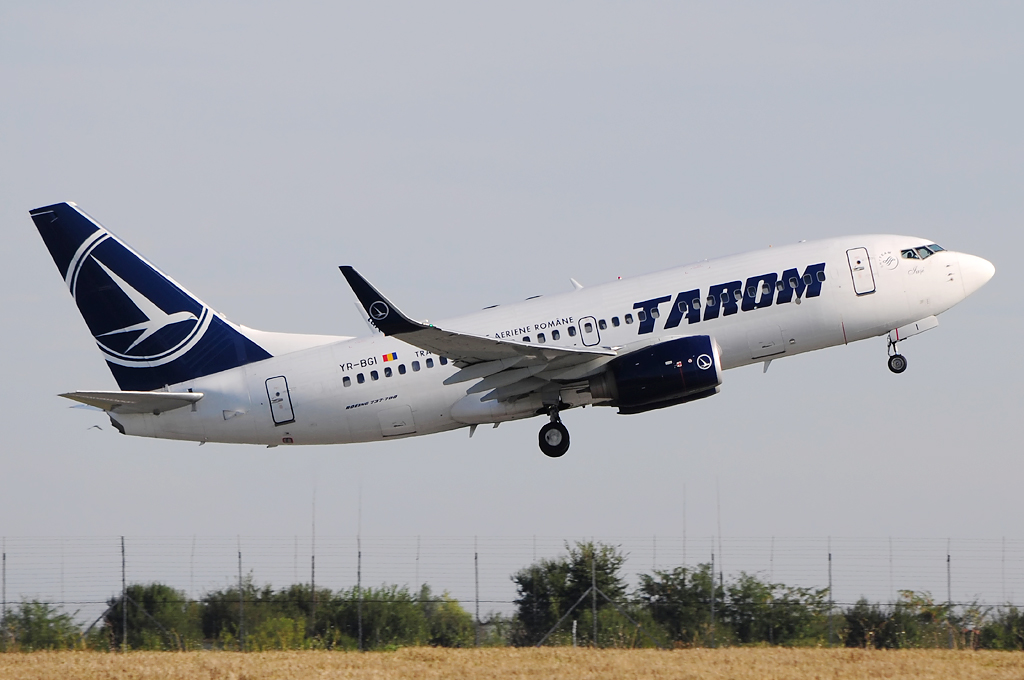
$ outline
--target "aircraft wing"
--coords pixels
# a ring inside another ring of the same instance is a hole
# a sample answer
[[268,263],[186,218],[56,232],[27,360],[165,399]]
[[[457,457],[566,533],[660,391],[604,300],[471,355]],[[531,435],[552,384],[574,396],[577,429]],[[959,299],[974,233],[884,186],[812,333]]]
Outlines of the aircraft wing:
[[164,412],[190,405],[200,400],[204,395],[198,392],[174,393],[170,392],[100,391],[77,391],[58,395],[72,400],[110,412],[128,414]]
[[444,382],[449,384],[483,378],[469,393],[493,390],[482,399],[505,399],[544,389],[553,380],[568,380],[577,379],[618,355],[615,350],[602,348],[571,348],[491,338],[445,329],[415,321],[408,317],[350,266],[341,266],[340,269],[374,325],[385,335],[449,358],[462,369]]

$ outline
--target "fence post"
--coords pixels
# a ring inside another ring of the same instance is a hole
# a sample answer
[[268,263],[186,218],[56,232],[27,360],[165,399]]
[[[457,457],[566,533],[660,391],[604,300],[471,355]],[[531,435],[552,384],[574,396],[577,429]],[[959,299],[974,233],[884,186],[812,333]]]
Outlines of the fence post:
[[242,570],[242,554],[240,548],[240,535],[238,538],[238,576],[239,598],[239,645],[240,651],[245,651],[244,605],[244,592]]
[[829,646],[832,647],[834,643],[834,637],[833,616],[834,602],[832,578],[832,564],[831,541],[829,536],[828,543],[828,578],[829,600],[828,620],[829,640]]
[[715,554],[712,550],[711,559],[710,586],[711,587],[710,600],[711,628],[711,647],[716,648],[715,629],[715,586],[714,582],[715,568]]
[[479,602],[479,568],[478,553],[477,538],[475,535],[474,540],[474,560],[475,582],[475,646],[479,648],[480,638],[480,625]]
[[598,646],[598,631],[597,608],[596,568],[596,544],[592,539],[591,543],[592,557],[592,566],[591,572],[592,580],[591,590],[592,600],[593,641],[592,646],[596,649]]
[[0,628],[2,628],[3,640],[2,638],[3,647],[6,651],[7,635],[7,621],[6,598],[6,538],[4,537],[2,541],[2,614],[0,614]]
[[127,603],[126,580],[125,549],[125,545],[124,536],[121,536],[122,575],[122,599],[121,603],[122,607],[122,653],[127,653]]
[[949,539],[947,539],[947,609],[948,645],[950,649],[954,649],[954,638],[952,622],[952,608],[951,585],[951,560]]
[[363,630],[362,607],[363,597],[361,587],[361,534],[357,536],[357,612],[358,622],[358,647],[359,651],[363,651]]

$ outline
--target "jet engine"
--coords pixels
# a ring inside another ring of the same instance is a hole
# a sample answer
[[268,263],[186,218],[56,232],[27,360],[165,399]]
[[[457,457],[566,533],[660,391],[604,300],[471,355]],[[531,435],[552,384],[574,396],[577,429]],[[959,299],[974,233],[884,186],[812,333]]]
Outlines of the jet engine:
[[609,362],[607,370],[591,378],[589,384],[592,397],[596,400],[607,400],[607,405],[618,406],[620,414],[634,414],[687,402],[717,394],[722,380],[722,374],[719,345],[711,336],[701,335],[667,340],[624,355]]

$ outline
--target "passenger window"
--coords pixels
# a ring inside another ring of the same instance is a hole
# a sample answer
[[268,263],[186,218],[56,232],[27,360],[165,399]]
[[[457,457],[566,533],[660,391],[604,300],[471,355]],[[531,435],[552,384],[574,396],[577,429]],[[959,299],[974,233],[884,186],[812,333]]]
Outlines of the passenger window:
[[743,292],[742,294],[742,289],[737,289],[732,292],[736,301],[740,301],[742,298]]
[[728,291],[723,291],[720,296],[722,303],[724,304],[728,302],[729,295]]
[[551,334],[553,342],[554,341],[556,341],[560,339],[560,332],[557,330],[553,330]]
[[902,258],[907,259],[919,259],[917,254],[912,248],[907,250],[902,250],[901,252]]
[[404,364],[400,364],[398,368],[398,372],[402,375],[406,374],[406,367]]
[[747,289],[747,296],[751,298],[755,298],[756,296],[756,288],[753,286],[749,286]]
[[713,295],[709,295],[706,300],[708,308],[709,307],[714,307],[716,304],[716,299]]
[[433,368],[434,364],[433,359],[431,358],[427,358],[425,363],[427,368]]
[[440,361],[440,365],[445,365],[448,363],[448,359],[446,357],[442,356],[439,360]]
[[618,317],[612,317],[612,319],[611,319],[613,327],[617,327],[621,324]]
[[546,338],[544,333],[538,333],[537,335],[537,339],[538,343],[544,343],[546,342]]
[[790,288],[795,289],[798,287],[798,282],[797,278],[793,277],[792,276],[789,280],[789,282]]
[[417,361],[413,361],[411,365],[413,372],[418,372],[420,369],[420,363]]
[[700,309],[701,305],[700,299],[698,298],[694,298],[691,302],[692,306],[696,309]]
[[677,305],[678,311],[685,314],[687,310],[687,306],[685,302],[686,301],[679,301]]
[[777,282],[776,286],[777,290],[781,292],[784,288],[785,287],[784,282],[780,280],[780,281]]
[[641,309],[637,313],[637,319],[639,322],[643,322],[646,320],[647,316],[645,311]]
[[587,333],[591,333],[594,331],[594,327],[592,323],[588,322],[584,324],[584,331]]
[[650,309],[650,315],[653,319],[657,319],[660,317],[660,313],[659,308],[655,307]]
[[816,273],[816,277],[819,282],[823,282],[826,280],[826,276],[824,271],[819,271]]
[[392,368],[390,367],[385,367],[384,372],[384,376],[388,378],[392,377],[393,373]]
[[576,336],[576,326],[569,326],[568,330],[569,332],[569,337],[571,338],[575,338]]
[[344,376],[343,379],[343,386],[348,388],[351,384],[351,380],[349,376]]
[[809,285],[812,284],[813,280],[812,276],[808,273],[809,274],[805,274],[802,278],[805,285]]
[[598,326],[600,330],[604,330],[608,327],[607,326],[606,320],[602,319],[601,318],[598,322]]
[[531,338],[528,336],[524,336],[523,341],[523,342],[528,343],[532,342],[531,341]]
[[625,322],[627,325],[633,323],[633,318],[631,314],[626,314],[624,317]]
[[375,381],[379,379],[379,375],[377,371],[375,370],[370,372],[370,376],[371,380]]
[[767,295],[771,293],[771,289],[770,285],[766,282],[762,282],[762,295]]

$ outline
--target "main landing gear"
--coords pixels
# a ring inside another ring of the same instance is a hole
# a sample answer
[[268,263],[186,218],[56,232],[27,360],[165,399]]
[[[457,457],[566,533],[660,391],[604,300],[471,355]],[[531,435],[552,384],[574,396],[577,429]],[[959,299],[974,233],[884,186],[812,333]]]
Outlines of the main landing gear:
[[899,374],[905,371],[907,367],[907,361],[905,357],[899,353],[897,343],[889,339],[887,348],[889,356],[888,361],[888,369],[894,373]]
[[568,429],[561,423],[558,413],[558,406],[552,406],[550,412],[550,422],[544,425],[539,432],[539,445],[542,452],[547,456],[554,458],[560,457],[566,453],[570,444]]

